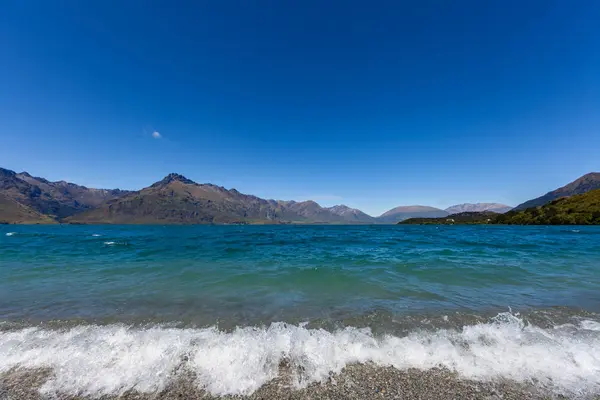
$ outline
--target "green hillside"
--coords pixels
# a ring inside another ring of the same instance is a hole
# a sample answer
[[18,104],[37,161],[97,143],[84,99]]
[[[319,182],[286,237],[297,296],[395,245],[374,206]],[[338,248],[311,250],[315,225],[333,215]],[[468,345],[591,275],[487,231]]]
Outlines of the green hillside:
[[560,198],[542,206],[534,207],[521,211],[513,211],[497,216],[493,223],[502,224],[545,225],[589,225],[600,224],[600,189],[596,189],[583,194],[574,195],[570,197]]
[[490,211],[485,211],[481,212],[465,212],[453,214],[445,217],[437,218],[410,218],[400,222],[397,224],[415,224],[419,225],[430,224],[441,224],[445,225],[462,224],[487,224],[494,220],[498,214]]

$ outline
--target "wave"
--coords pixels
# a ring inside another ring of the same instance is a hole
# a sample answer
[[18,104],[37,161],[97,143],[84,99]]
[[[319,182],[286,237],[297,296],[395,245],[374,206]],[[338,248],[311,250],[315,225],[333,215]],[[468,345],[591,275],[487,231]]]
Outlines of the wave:
[[102,235],[98,234],[93,234],[90,236],[95,237],[99,237]]
[[129,246],[129,243],[125,241],[105,241],[102,243],[106,246]]
[[416,331],[406,336],[374,336],[370,330],[350,327],[332,332],[276,322],[267,327],[244,327],[226,333],[215,328],[188,329],[165,326],[133,327],[122,325],[85,325],[59,330],[32,327],[0,332],[0,374],[15,368],[50,368],[53,372],[39,390],[44,395],[68,394],[82,396],[120,395],[131,389],[144,393],[160,392],[183,371],[195,374],[197,385],[215,395],[248,395],[278,376],[281,362],[293,366],[293,380],[299,388],[325,379],[352,363],[369,363],[401,369],[416,368],[425,370],[436,367],[447,368],[466,378],[488,381],[502,378],[528,383],[535,383],[558,393],[573,395],[593,394],[600,392],[600,323],[587,320],[546,329],[524,323],[517,315],[502,313],[486,323],[466,326],[459,330]]
[[16,232],[8,232],[7,231],[6,236],[12,236],[16,235]]

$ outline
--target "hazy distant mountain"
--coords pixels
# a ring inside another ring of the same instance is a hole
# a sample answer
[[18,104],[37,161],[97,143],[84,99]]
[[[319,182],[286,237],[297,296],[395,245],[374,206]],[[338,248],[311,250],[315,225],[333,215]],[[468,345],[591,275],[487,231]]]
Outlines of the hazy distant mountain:
[[255,196],[243,194],[234,189],[228,189],[210,184],[198,184],[178,174],[170,174],[162,180],[144,189],[105,203],[97,208],[73,216],[67,219],[68,222],[79,223],[164,224],[241,223],[346,223],[355,221],[347,216],[341,215],[321,206],[313,201],[305,201],[301,202],[289,201],[265,200]]
[[444,217],[450,214],[446,211],[433,207],[417,205],[410,206],[400,206],[392,209],[386,212],[377,218],[377,222],[395,224],[409,218],[429,218]]
[[0,167],[0,194],[38,212],[52,217],[61,218],[95,207],[108,200],[116,198],[129,192],[118,190],[92,189],[63,181],[51,182],[42,178],[33,177],[26,172],[18,173]]
[[341,216],[344,220],[348,222],[365,223],[375,223],[376,219],[360,210],[343,205],[336,205],[325,209],[336,215]]
[[285,202],[284,205],[290,213],[296,214],[299,217],[293,218],[296,220],[300,220],[329,223],[336,222],[343,222],[344,220],[341,216],[337,215],[322,207],[314,201],[309,200],[307,201],[297,202],[293,201]]
[[462,204],[454,205],[445,209],[449,214],[453,214],[467,212],[478,212],[489,211],[497,213],[504,213],[512,209],[510,206],[498,203],[464,203]]
[[596,172],[592,172],[587,174],[564,186],[553,191],[549,192],[542,196],[525,202],[515,207],[515,210],[523,210],[532,207],[541,206],[559,198],[583,193],[600,188],[600,173]]

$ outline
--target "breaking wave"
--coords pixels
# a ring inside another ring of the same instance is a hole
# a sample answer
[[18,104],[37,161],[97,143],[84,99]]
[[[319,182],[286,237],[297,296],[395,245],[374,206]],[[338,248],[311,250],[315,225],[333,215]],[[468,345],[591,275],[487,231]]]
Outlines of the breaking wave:
[[121,394],[131,389],[141,392],[158,392],[184,371],[193,373],[198,386],[216,395],[249,394],[278,376],[280,364],[285,362],[292,366],[293,380],[298,387],[326,379],[330,374],[340,372],[347,364],[372,362],[377,365],[393,366],[399,369],[445,367],[467,378],[486,381],[502,378],[523,382],[532,382],[559,393],[583,395],[600,392],[600,322],[586,320],[545,329],[526,323],[516,315],[503,312],[486,323],[466,326],[459,330],[415,331],[405,336],[374,336],[370,330],[350,327],[332,332],[283,323],[274,323],[267,327],[246,327],[227,332],[214,328],[198,329],[173,328],[168,326],[134,327],[123,325],[85,325],[56,330],[33,327],[0,332],[0,374],[15,368],[50,368],[53,372],[40,389],[44,395],[65,394],[96,396]]

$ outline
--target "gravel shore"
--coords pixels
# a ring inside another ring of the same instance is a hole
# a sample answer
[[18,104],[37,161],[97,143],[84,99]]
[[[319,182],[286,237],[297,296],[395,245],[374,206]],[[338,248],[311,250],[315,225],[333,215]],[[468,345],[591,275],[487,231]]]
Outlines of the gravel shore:
[[[101,396],[102,400],[171,400],[194,399],[239,399],[262,400],[328,399],[332,400],[375,399],[417,399],[421,400],[472,399],[498,400],[527,399],[562,399],[571,398],[557,395],[531,385],[526,385],[508,381],[488,382],[480,382],[462,379],[447,370],[435,369],[424,371],[411,369],[402,371],[395,368],[361,364],[348,366],[339,374],[334,374],[325,382],[311,384],[301,389],[293,387],[283,365],[281,377],[264,385],[249,396],[230,396],[216,397],[197,387],[192,376],[179,378],[162,391],[152,394],[129,391],[119,396]],[[50,375],[48,370],[14,370],[0,375],[0,398],[10,400],[39,400],[47,398],[41,395],[38,390]],[[58,394],[56,398],[63,400],[84,399],[88,397],[69,394]],[[598,398],[592,395],[584,397],[589,399]]]

